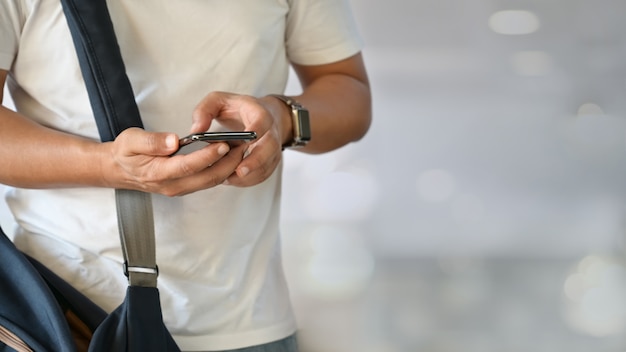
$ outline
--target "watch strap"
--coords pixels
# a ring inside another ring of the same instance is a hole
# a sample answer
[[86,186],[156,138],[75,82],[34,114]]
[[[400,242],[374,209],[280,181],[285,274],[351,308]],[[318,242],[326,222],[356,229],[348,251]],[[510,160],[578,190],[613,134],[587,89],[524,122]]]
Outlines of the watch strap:
[[311,134],[308,110],[305,108],[297,101],[293,98],[288,96],[276,94],[271,94],[270,96],[274,97],[284,102],[291,111],[292,122],[293,130],[292,134],[293,138],[288,142],[283,145],[283,149],[287,147],[301,147],[306,145],[311,140]]

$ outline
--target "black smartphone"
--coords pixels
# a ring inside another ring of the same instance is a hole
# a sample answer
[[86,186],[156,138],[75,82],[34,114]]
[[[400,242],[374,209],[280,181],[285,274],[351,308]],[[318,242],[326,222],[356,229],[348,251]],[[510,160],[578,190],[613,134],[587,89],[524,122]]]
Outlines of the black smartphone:
[[210,143],[213,142],[247,142],[257,138],[256,132],[251,132],[245,131],[243,132],[207,132],[192,134],[185,137],[181,138],[179,142],[179,146],[182,147],[190,144],[197,141],[201,141]]
[[205,132],[192,134],[184,137],[179,140],[179,150],[176,154],[185,154],[199,149],[205,145],[200,144],[199,146],[193,148],[190,146],[196,142],[203,142],[207,143],[220,142],[226,142],[232,145],[232,146],[251,141],[257,138],[256,132],[250,131],[233,132],[229,131],[225,132]]

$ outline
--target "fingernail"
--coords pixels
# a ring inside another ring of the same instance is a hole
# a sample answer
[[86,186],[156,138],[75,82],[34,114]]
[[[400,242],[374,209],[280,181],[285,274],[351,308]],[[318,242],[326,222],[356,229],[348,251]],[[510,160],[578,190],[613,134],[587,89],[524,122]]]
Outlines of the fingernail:
[[250,170],[246,167],[241,167],[239,170],[240,177],[245,177],[248,173],[249,175]]
[[221,143],[217,151],[219,155],[225,155],[230,149],[228,145],[224,143]]
[[166,146],[168,149],[172,149],[176,147],[178,142],[177,137],[173,135],[168,135],[165,140]]

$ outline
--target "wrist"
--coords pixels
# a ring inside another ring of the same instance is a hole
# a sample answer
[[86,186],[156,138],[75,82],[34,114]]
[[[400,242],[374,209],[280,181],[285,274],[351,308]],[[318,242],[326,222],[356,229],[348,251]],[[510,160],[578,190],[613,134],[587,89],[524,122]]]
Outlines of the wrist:
[[95,182],[100,182],[101,186],[106,188],[123,189],[128,189],[143,190],[138,185],[130,176],[123,166],[120,164],[118,155],[119,151],[114,141],[108,142],[96,143],[95,149],[93,153],[98,156],[98,178]]
[[94,149],[94,155],[98,155],[98,172],[99,180],[96,182],[100,182],[101,186],[109,188],[119,188],[120,184],[116,180],[116,176],[118,173],[118,166],[115,162],[113,147],[113,142],[106,142],[102,143],[97,143]]
[[287,147],[303,147],[307,145],[311,138],[311,128],[310,124],[309,111],[297,101],[294,98],[282,95],[272,94],[271,96],[282,102],[283,104],[289,111],[291,123],[291,138],[285,143],[283,143],[283,149]]
[[293,122],[291,113],[291,109],[282,101],[274,95],[269,95],[264,98],[270,105],[270,111],[276,122],[276,126],[278,127],[278,134],[280,138],[280,142],[283,146],[289,143],[293,138]]

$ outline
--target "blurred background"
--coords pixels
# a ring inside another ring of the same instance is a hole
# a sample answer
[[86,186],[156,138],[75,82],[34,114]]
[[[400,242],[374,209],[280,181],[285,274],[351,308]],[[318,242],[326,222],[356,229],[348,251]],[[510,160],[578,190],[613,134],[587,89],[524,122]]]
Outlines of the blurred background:
[[[366,45],[364,52],[374,96],[374,123],[365,139],[328,155],[308,156],[290,151],[285,153],[285,180],[282,224],[285,266],[299,323],[302,352],[626,352],[626,25],[624,0],[386,0],[352,0],[353,11]],[[297,94],[300,88],[293,78],[287,92]],[[3,224],[11,221],[3,210]]]
[[[307,156],[286,152],[283,224],[286,266],[299,319],[303,352],[626,352],[626,58],[626,0],[352,0],[352,6],[366,46],[364,52],[374,94],[374,122],[365,139],[329,155]],[[297,94],[299,87],[292,81],[290,89]]]

